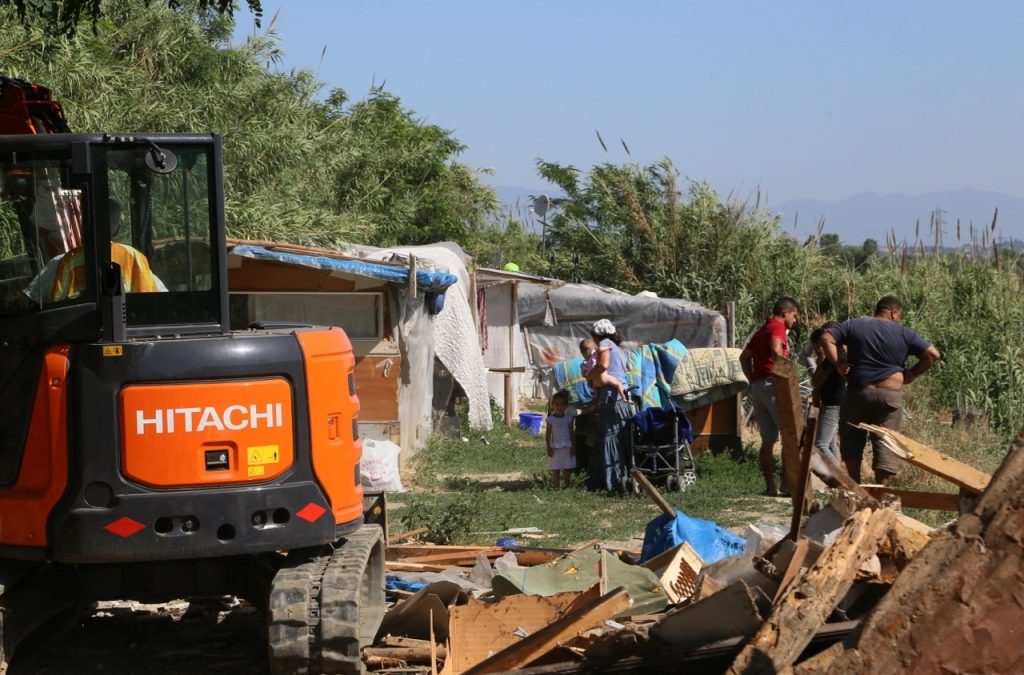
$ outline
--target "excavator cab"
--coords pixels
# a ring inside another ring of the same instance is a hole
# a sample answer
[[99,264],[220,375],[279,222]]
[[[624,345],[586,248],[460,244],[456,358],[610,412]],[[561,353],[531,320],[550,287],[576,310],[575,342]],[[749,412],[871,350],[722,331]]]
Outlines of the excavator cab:
[[[107,136],[100,139],[69,135],[23,136],[26,142],[18,149],[8,136],[0,163],[0,289],[0,310],[5,314],[47,310],[71,300],[76,304],[94,302],[113,292],[110,263],[118,264],[130,335],[161,323],[194,324],[197,331],[221,326],[220,307],[223,262],[211,241],[223,240],[222,217],[216,211],[215,185],[219,184],[219,139],[214,137],[176,138],[163,148],[151,136],[145,141]],[[65,257],[74,253],[76,257],[73,265]],[[168,294],[143,298],[145,293]]]
[[39,603],[42,596],[80,603],[122,598],[157,601],[210,593],[240,595],[266,608],[272,672],[362,672],[359,648],[372,639],[383,612],[383,534],[379,525],[364,525],[354,355],[341,328],[299,327],[229,330],[220,138],[211,134],[100,134],[32,133],[0,136],[0,615],[0,663],[27,631],[26,615],[37,621],[53,613]]

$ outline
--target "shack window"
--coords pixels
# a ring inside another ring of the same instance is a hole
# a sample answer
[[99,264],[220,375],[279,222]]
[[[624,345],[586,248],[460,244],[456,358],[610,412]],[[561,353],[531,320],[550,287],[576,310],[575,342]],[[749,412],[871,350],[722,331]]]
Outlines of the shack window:
[[232,314],[234,326],[243,327],[258,321],[273,321],[324,326],[340,326],[351,339],[380,339],[384,338],[383,317],[384,294],[378,292],[354,293],[310,292],[305,293],[285,292],[263,292],[259,293],[232,293]]

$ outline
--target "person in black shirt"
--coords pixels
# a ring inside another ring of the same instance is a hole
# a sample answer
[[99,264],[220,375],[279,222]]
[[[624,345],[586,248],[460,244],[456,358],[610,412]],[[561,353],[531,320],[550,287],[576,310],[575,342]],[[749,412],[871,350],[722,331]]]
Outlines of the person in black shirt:
[[[837,369],[827,358],[821,338],[827,329],[839,324],[831,320],[811,333],[810,342],[816,355],[817,366],[812,377],[812,402],[820,408],[815,433],[814,446],[831,459],[836,465],[840,467],[840,457],[836,442],[839,419],[841,397],[845,389],[845,381]],[[846,350],[841,348],[840,358],[841,363]]]

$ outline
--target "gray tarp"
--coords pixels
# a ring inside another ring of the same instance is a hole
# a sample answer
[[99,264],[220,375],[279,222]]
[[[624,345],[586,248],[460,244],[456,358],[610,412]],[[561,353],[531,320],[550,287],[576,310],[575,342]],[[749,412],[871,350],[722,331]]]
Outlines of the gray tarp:
[[556,362],[577,356],[579,341],[590,336],[591,325],[599,319],[608,318],[615,324],[627,348],[649,343],[664,343],[674,338],[689,348],[726,347],[726,321],[723,315],[691,301],[653,297],[645,295],[632,296],[612,289],[582,284],[537,284],[523,281],[518,288],[518,313],[531,363],[527,376],[523,378],[520,395],[537,398],[549,396],[550,367]]

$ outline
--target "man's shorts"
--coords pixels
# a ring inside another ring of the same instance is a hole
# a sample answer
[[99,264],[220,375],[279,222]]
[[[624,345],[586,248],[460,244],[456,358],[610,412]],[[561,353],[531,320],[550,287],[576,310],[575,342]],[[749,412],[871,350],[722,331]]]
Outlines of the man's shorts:
[[775,443],[779,437],[779,418],[777,405],[771,378],[765,378],[751,383],[750,394],[760,433],[762,443]]
[[[859,423],[868,423],[897,431],[901,430],[903,406],[902,391],[883,388],[865,388],[863,389],[848,389],[844,394],[841,402],[839,427],[840,443],[840,453],[845,462],[862,462],[868,432],[851,425]],[[873,453],[872,460],[872,469],[894,475],[898,473],[900,460],[878,437],[871,435]]]

